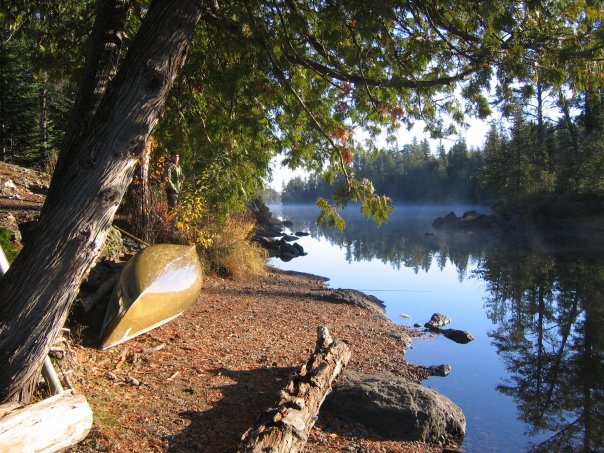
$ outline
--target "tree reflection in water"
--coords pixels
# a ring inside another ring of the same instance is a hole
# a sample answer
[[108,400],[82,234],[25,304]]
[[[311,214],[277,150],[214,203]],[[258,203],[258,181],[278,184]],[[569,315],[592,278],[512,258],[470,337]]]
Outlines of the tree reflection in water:
[[477,262],[476,277],[486,281],[488,291],[485,297],[485,311],[496,328],[489,333],[493,344],[508,369],[508,376],[497,389],[515,400],[521,418],[530,428],[532,436],[542,432],[550,434],[548,440],[531,446],[532,452],[603,451],[604,444],[604,263],[601,245],[588,251],[559,252],[543,251],[541,239],[535,242],[520,240],[513,242],[483,235],[455,234],[429,235],[425,216],[401,215],[379,228],[353,213],[347,212],[347,229],[343,233],[331,228],[322,229],[309,219],[304,226],[314,237],[323,238],[345,249],[348,262],[377,259],[398,269],[405,267],[427,271],[434,260],[442,269],[448,260],[455,265],[460,279],[467,278],[468,263]]
[[548,431],[555,433],[546,441],[534,446],[531,451],[538,452],[563,451],[601,452],[604,445],[604,337],[602,333],[604,326],[604,265],[600,254],[537,254],[526,250],[495,249],[487,252],[477,274],[487,282],[489,291],[485,305],[489,319],[498,326],[490,335],[510,374],[508,379],[497,387],[499,391],[514,398],[522,419],[532,427],[533,433]]

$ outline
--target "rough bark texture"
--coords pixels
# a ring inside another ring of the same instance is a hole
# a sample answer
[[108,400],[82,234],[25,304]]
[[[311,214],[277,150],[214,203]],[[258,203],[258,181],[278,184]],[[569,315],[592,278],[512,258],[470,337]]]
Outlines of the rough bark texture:
[[[80,88],[71,113],[72,126],[64,138],[64,148],[77,153],[79,150],[73,146],[90,125],[91,120],[110,82],[116,75],[125,32],[125,24],[130,1],[124,0],[97,0],[95,22],[88,42],[87,57]],[[63,166],[76,156],[64,151],[59,157],[55,170],[54,179],[61,178],[63,174]]]
[[[62,451],[85,438],[92,425],[92,411],[84,396],[76,394],[70,390],[23,408],[16,407],[12,402],[5,406],[0,406],[0,452],[53,452]],[[6,411],[1,408],[7,407]]]
[[196,26],[203,12],[203,2],[190,0],[153,2],[118,73],[107,89],[87,129],[62,152],[70,156],[53,182],[34,237],[27,243],[5,276],[0,279],[0,363],[4,364],[0,372],[0,401],[5,401],[13,396],[39,372],[43,360],[58,331],[62,326],[81,282],[97,258],[120,201],[129,182],[136,161],[149,135],[155,126],[169,88],[185,60]]
[[349,347],[343,342],[332,340],[326,327],[319,327],[316,347],[308,362],[291,380],[286,388],[282,392],[276,407],[268,409],[259,418],[256,424],[244,434],[238,452],[272,452],[293,453],[302,451],[306,443],[310,432],[318,416],[320,407],[327,395],[331,390],[332,382],[349,361],[351,354]]

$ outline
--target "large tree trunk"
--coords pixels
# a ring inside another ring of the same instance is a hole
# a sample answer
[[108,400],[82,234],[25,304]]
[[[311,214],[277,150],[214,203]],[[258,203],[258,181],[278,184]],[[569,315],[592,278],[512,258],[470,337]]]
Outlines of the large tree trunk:
[[123,40],[125,33],[125,26],[130,0],[97,0],[95,22],[88,42],[86,63],[79,89],[71,114],[71,121],[70,128],[65,135],[62,152],[58,159],[53,178],[60,180],[63,176],[63,166],[77,157],[77,153],[82,151],[76,146],[78,141],[90,126],[94,115],[110,83],[114,78],[117,72],[119,59],[122,52]]
[[87,122],[85,130],[80,131],[76,118],[70,128],[77,131],[62,149],[60,172],[53,177],[49,194],[34,236],[26,245],[0,283],[0,401],[5,401],[16,395],[38,372],[51,343],[64,322],[79,285],[97,258],[116,210],[128,184],[135,164],[151,131],[155,127],[167,93],[184,61],[197,24],[203,12],[204,2],[192,0],[159,0],[152,3],[118,73],[108,87],[91,121]]

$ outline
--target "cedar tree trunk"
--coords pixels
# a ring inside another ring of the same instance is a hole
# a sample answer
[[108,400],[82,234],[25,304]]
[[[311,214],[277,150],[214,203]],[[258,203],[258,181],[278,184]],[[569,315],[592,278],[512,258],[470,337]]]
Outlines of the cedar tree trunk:
[[70,306],[78,291],[79,285],[97,258],[109,227],[131,177],[132,171],[149,135],[156,125],[168,91],[184,62],[196,28],[204,9],[204,1],[186,0],[157,0],[151,4],[139,31],[117,73],[106,89],[91,119],[82,130],[77,118],[72,121],[68,138],[61,152],[59,172],[54,175],[48,196],[34,236],[25,246],[5,276],[0,281],[0,402],[13,398],[36,376],[52,341],[65,321]]

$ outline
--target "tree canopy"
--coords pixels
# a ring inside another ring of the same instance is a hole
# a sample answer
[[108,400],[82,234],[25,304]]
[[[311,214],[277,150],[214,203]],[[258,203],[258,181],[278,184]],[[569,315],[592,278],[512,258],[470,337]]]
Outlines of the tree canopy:
[[[337,205],[349,200],[361,201],[363,212],[383,221],[388,212],[388,198],[378,194],[369,179],[355,177],[354,156],[376,149],[375,139],[421,119],[435,138],[453,131],[440,115],[446,113],[461,124],[467,115],[487,116],[491,110],[486,94],[494,82],[504,104],[519,86],[560,93],[561,105],[580,105],[587,136],[601,131],[603,48],[602,5],[596,1],[421,1],[307,0],[203,1],[73,0],[56,2],[8,0],[0,5],[0,84],[0,126],[3,159],[45,163],[54,149],[59,151],[50,191],[35,235],[0,282],[0,360],[7,365],[0,374],[1,400],[10,397],[34,374],[68,310],[80,280],[92,265],[150,134],[155,131],[161,151],[179,149],[198,188],[212,203],[233,205],[248,198],[260,186],[270,158],[279,154],[287,165],[320,171],[329,181],[341,174],[343,185],[335,199]],[[371,140],[359,143],[355,131],[365,130]],[[28,275],[36,284],[24,285],[19,276]],[[599,145],[591,143],[590,155],[597,154]],[[569,131],[577,124],[569,120]],[[40,107],[32,108],[34,98]]]
[[[341,173],[343,186],[335,201],[354,199],[365,202],[369,212],[383,217],[385,204],[366,180],[355,178],[354,157],[377,149],[385,134],[386,140],[400,127],[409,126],[421,119],[434,137],[445,137],[463,125],[468,115],[486,118],[495,104],[510,114],[539,94],[548,93],[559,103],[601,105],[603,44],[601,4],[588,1],[512,1],[493,4],[481,2],[428,2],[288,1],[207,2],[186,63],[171,92],[156,134],[160,144],[159,152],[179,149],[189,175],[211,204],[232,206],[257,193],[268,174],[268,163],[272,156],[280,156],[285,165],[305,168],[323,174],[330,182]],[[1,13],[7,25],[2,37],[2,51],[6,56],[24,46],[26,73],[45,75],[29,79],[48,88],[64,87],[60,101],[51,102],[57,115],[44,113],[57,133],[51,136],[51,146],[58,149],[74,84],[81,79],[84,45],[92,26],[94,6],[92,1],[46,2],[7,2]],[[148,9],[148,2],[120,2],[124,16],[113,35],[120,43],[116,58],[123,58]],[[27,105],[39,104],[39,88],[32,88],[17,102],[7,99],[4,104],[18,107],[27,120],[43,124],[26,113]],[[39,162],[42,137],[49,132],[37,130],[38,139],[12,153],[3,145],[7,158],[30,155]],[[361,129],[370,140],[362,142],[357,138]],[[30,124],[27,134],[43,127]],[[17,96],[16,90],[5,90],[6,96]],[[16,131],[2,143],[21,134]],[[443,121],[443,113],[455,121]],[[588,124],[602,120],[586,118]],[[496,99],[487,97],[495,89]]]

